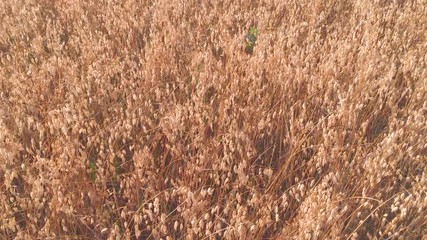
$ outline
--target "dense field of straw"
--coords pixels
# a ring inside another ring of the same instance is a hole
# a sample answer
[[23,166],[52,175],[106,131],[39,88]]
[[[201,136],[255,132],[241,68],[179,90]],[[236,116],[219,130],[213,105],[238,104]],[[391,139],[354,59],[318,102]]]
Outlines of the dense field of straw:
[[0,5],[0,239],[348,239],[427,239],[427,2],[423,0],[298,1],[249,1],[167,0],[147,1],[96,0],[88,1],[66,0],[1,0]]

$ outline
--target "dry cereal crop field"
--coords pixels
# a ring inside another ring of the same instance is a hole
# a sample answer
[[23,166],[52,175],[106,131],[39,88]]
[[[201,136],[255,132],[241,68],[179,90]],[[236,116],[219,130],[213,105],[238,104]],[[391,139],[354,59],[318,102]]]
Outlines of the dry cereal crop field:
[[427,0],[261,0],[125,0],[0,0],[0,239],[204,239],[264,239],[423,240],[427,237]]

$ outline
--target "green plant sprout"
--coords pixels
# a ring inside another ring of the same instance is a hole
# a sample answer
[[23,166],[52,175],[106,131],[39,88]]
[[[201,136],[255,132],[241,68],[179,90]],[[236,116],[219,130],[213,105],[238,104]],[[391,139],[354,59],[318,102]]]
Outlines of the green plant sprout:
[[255,46],[258,35],[258,28],[254,26],[251,26],[249,30],[249,34],[246,35],[245,38],[246,45],[245,48],[246,53],[251,54],[253,53],[254,46]]
[[93,183],[96,179],[96,167],[94,161],[90,160],[89,161],[90,175],[90,179]]

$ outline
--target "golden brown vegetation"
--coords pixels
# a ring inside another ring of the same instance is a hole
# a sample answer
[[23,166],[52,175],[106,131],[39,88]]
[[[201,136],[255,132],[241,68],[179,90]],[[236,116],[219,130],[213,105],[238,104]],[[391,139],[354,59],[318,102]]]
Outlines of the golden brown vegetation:
[[[170,0],[148,1],[90,1],[4,0],[0,5],[0,238],[37,239],[51,238],[116,239],[418,239],[426,237],[427,215],[426,53],[427,1],[320,1],[184,1]],[[254,25],[260,33],[251,54],[245,52],[245,35]]]

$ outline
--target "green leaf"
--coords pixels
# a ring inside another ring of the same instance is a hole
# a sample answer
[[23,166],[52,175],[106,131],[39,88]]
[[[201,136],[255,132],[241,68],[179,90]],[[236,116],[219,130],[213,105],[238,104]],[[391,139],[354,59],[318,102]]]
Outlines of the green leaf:
[[254,26],[252,26],[251,28],[250,26],[249,33],[255,37],[255,39],[258,35],[258,29]]
[[245,48],[246,53],[251,54],[253,53],[254,46],[256,45],[256,42],[258,34],[258,30],[255,26],[251,26],[249,29],[249,34],[246,35],[245,38],[246,45]]
[[251,54],[252,52],[253,54],[253,50],[254,46],[250,44],[246,44],[245,50],[246,52]]
[[96,179],[96,167],[95,163],[91,160],[89,160],[90,176],[90,180],[94,182]]

